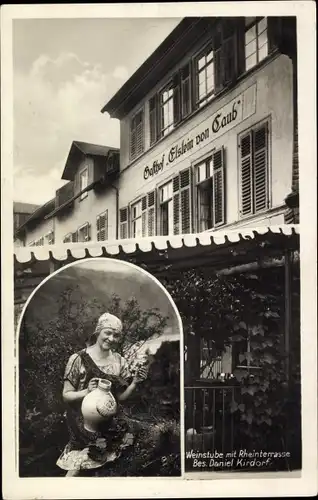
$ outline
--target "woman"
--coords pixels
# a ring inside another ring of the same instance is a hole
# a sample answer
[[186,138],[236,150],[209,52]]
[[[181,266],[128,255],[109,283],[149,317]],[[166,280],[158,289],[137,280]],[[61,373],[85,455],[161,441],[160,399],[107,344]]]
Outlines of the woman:
[[[122,334],[122,322],[115,316],[105,312],[99,319],[94,333],[88,343],[88,347],[74,354],[70,357],[65,370],[63,392],[63,399],[67,406],[67,418],[70,435],[70,440],[58,460],[57,465],[61,468],[68,471],[66,476],[78,476],[81,470],[99,467],[112,460],[120,454],[120,450],[129,444],[128,425],[120,410],[120,403],[126,400],[136,388],[137,384],[147,377],[147,368],[141,367],[132,379],[126,359],[113,350]],[[99,431],[95,433],[87,431],[84,427],[83,417],[81,413],[81,404],[83,399],[88,393],[96,388],[98,383],[98,378],[103,378],[112,382],[112,392],[119,405],[119,411],[113,419],[105,421],[100,427]]]

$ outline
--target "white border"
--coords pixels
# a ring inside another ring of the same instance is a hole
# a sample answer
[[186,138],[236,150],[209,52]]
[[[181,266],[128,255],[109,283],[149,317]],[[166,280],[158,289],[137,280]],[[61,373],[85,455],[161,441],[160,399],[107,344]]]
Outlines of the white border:
[[[317,236],[316,231],[316,128],[315,33],[315,3],[311,1],[283,1],[267,2],[256,2],[198,3],[119,4],[11,5],[1,6],[1,59],[2,165],[2,212],[3,216],[2,233],[2,274],[3,296],[2,305],[3,343],[2,347],[3,385],[3,494],[6,499],[61,498],[114,498],[159,497],[217,497],[232,496],[236,497],[267,496],[308,496],[317,494],[317,382],[315,369],[317,364],[316,293],[317,288],[316,261]],[[178,17],[206,15],[238,16],[243,15],[296,15],[298,28],[298,71],[300,190],[301,220],[301,276],[302,298],[301,324],[302,374],[302,418],[303,462],[302,477],[289,479],[288,473],[284,478],[270,479],[243,477],[237,480],[197,481],[150,479],[115,479],[104,483],[105,479],[68,478],[70,488],[65,488],[65,479],[19,479],[12,473],[14,466],[12,447],[14,440],[13,425],[14,397],[12,389],[14,384],[13,354],[14,348],[13,313],[13,240],[10,235],[13,224],[12,201],[12,155],[13,133],[12,94],[12,19],[113,17]]]

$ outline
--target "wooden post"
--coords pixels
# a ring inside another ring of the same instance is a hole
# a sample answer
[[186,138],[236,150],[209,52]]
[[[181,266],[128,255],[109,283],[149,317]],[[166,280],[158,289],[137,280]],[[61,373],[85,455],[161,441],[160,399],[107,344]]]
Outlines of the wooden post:
[[290,370],[291,360],[290,341],[292,333],[292,319],[291,315],[292,311],[292,276],[291,255],[291,251],[286,249],[285,254],[285,340],[284,344],[286,357],[286,378],[289,390],[290,378]]

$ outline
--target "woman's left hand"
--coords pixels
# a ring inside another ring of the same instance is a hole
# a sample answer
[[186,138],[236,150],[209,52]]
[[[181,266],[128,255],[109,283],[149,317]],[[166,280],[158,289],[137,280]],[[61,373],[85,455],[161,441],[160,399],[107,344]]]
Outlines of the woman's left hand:
[[134,377],[133,381],[136,383],[139,383],[143,381],[147,378],[148,373],[148,369],[145,367],[141,367],[138,371]]

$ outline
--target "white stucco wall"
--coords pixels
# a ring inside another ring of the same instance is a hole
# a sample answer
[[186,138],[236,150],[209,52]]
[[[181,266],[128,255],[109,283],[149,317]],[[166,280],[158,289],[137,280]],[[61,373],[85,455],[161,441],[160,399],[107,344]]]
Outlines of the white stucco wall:
[[[172,132],[147,151],[138,159],[129,165],[129,126],[130,118],[140,105],[121,122],[121,161],[120,194],[119,207],[127,205],[144,194],[161,185],[179,171],[190,166],[213,149],[223,146],[226,150],[226,202],[227,224],[221,227],[237,225],[239,218],[239,198],[238,135],[264,119],[268,119],[270,128],[269,139],[270,203],[271,209],[265,214],[255,216],[239,221],[240,225],[283,223],[283,209],[284,199],[291,189],[292,169],[293,122],[292,109],[292,65],[287,56],[279,55],[268,59],[266,64],[260,66],[242,79],[235,89],[220,96],[180,125]],[[223,134],[214,138],[211,132],[209,138],[184,155],[169,164],[167,160],[171,147],[190,138],[195,138],[198,133],[204,131],[207,125],[211,129],[212,119],[218,111],[222,112],[233,99],[243,94],[250,87],[256,88],[254,112],[244,119],[244,112],[243,118],[237,125],[225,130]],[[163,154],[166,156],[163,169],[155,175],[144,178],[144,170],[146,166],[151,167],[155,160],[161,161]],[[149,128],[147,122],[148,118],[147,101],[154,92],[150,92],[144,100],[146,121],[145,128]],[[146,145],[150,143],[146,132]]]
[[[74,206],[71,211],[59,216],[55,216],[55,224],[56,242],[62,243],[64,238],[67,234],[76,230],[87,222],[91,224],[91,240],[97,241],[97,234],[96,219],[98,215],[108,210],[108,239],[116,239],[116,192],[114,188],[109,187],[98,193],[93,189],[88,192],[86,197],[82,199],[78,198],[74,201]],[[88,185],[93,181],[93,161],[90,157],[82,161],[77,170],[75,181],[75,191],[80,192],[79,179],[80,172],[87,166],[89,171],[88,178]]]

